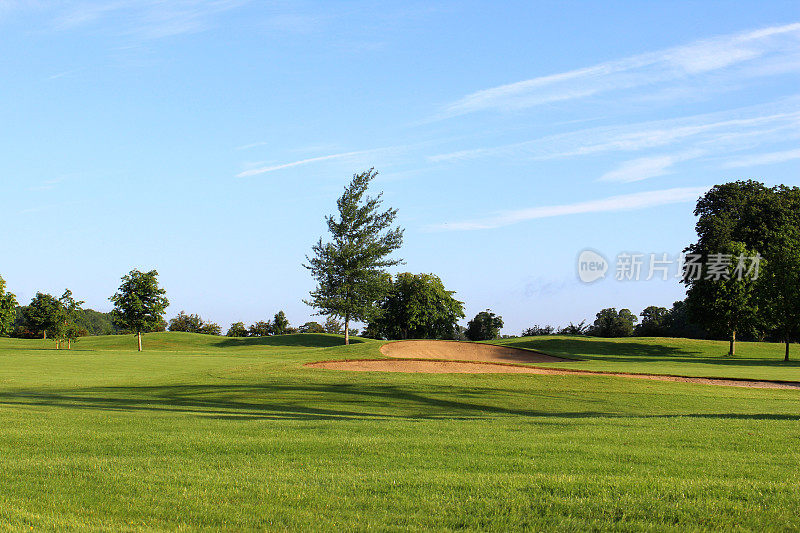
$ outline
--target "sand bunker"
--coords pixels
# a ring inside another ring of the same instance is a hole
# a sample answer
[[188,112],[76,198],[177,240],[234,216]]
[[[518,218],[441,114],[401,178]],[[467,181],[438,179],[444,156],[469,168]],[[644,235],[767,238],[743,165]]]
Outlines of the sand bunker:
[[327,361],[305,364],[309,367],[335,370],[416,373],[470,373],[474,374],[497,373],[517,373],[547,375],[596,375],[725,386],[752,388],[800,390],[800,382],[761,381],[691,377],[650,374],[641,374],[555,369],[520,365],[520,363],[564,362],[569,360],[530,351],[500,346],[452,341],[427,341],[418,340],[391,342],[383,345],[380,352],[395,359]]
[[425,359],[511,363],[543,363],[569,361],[562,358],[547,355],[537,352],[510,347],[468,342],[416,340],[390,342],[383,345],[380,350],[384,355],[395,358],[408,359]]

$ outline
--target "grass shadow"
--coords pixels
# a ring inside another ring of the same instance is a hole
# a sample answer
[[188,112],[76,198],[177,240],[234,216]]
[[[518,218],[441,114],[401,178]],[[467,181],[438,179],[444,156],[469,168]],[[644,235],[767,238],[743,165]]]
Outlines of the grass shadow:
[[[323,348],[337,346],[344,346],[344,337],[340,335],[324,334],[305,333],[301,334],[295,334],[279,335],[260,337],[237,337],[225,338],[213,343],[213,346],[222,348],[231,347],[268,346],[290,347]],[[350,338],[350,344],[358,344],[366,341],[358,338]]]

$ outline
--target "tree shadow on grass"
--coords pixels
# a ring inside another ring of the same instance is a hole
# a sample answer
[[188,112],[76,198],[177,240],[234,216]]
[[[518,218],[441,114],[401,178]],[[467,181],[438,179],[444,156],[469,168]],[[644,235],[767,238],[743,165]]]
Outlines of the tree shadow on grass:
[[[303,385],[267,384],[263,385],[180,385],[125,387],[103,387],[51,391],[27,390],[0,393],[0,406],[52,407],[97,411],[161,413],[171,413],[234,421],[261,420],[410,420],[427,419],[470,420],[501,416],[515,416],[529,418],[574,419],[613,418],[672,418],[676,417],[723,418],[757,420],[800,420],[800,414],[718,413],[632,414],[594,408],[580,411],[541,410],[509,407],[487,402],[485,397],[497,393],[494,389],[477,390],[473,388],[449,387],[438,397],[409,387],[381,384],[336,383]],[[527,394],[533,399],[537,394]]]
[[633,341],[622,341],[616,342],[600,340],[596,338],[546,338],[515,343],[508,346],[522,347],[551,355],[577,356],[581,359],[611,362],[663,362],[668,358],[685,360],[689,362],[727,366],[774,366],[784,368],[800,368],[800,360],[784,362],[781,353],[774,359],[739,357],[725,357],[723,349],[717,357],[707,355],[707,352],[686,348]]
[[[258,337],[240,337],[224,338],[214,343],[213,346],[222,348],[227,347],[275,346],[280,347],[314,347],[321,348],[337,346],[344,346],[344,337],[339,335],[304,333],[305,334],[293,334]],[[359,344],[365,341],[357,338],[350,338],[351,344]]]

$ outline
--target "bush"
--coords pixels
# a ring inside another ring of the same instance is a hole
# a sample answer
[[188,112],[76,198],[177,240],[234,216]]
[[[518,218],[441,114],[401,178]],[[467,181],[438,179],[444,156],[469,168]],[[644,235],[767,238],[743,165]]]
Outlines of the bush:
[[232,323],[226,335],[228,337],[248,337],[248,331],[245,325],[241,322]]

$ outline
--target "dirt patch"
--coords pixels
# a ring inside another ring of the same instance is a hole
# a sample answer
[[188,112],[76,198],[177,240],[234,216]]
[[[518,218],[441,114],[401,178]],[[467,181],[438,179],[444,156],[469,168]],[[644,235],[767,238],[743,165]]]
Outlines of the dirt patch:
[[511,363],[546,363],[567,361],[569,360],[532,351],[509,347],[469,342],[416,340],[397,341],[384,344],[380,349],[383,354],[389,357],[404,359],[423,359]]

